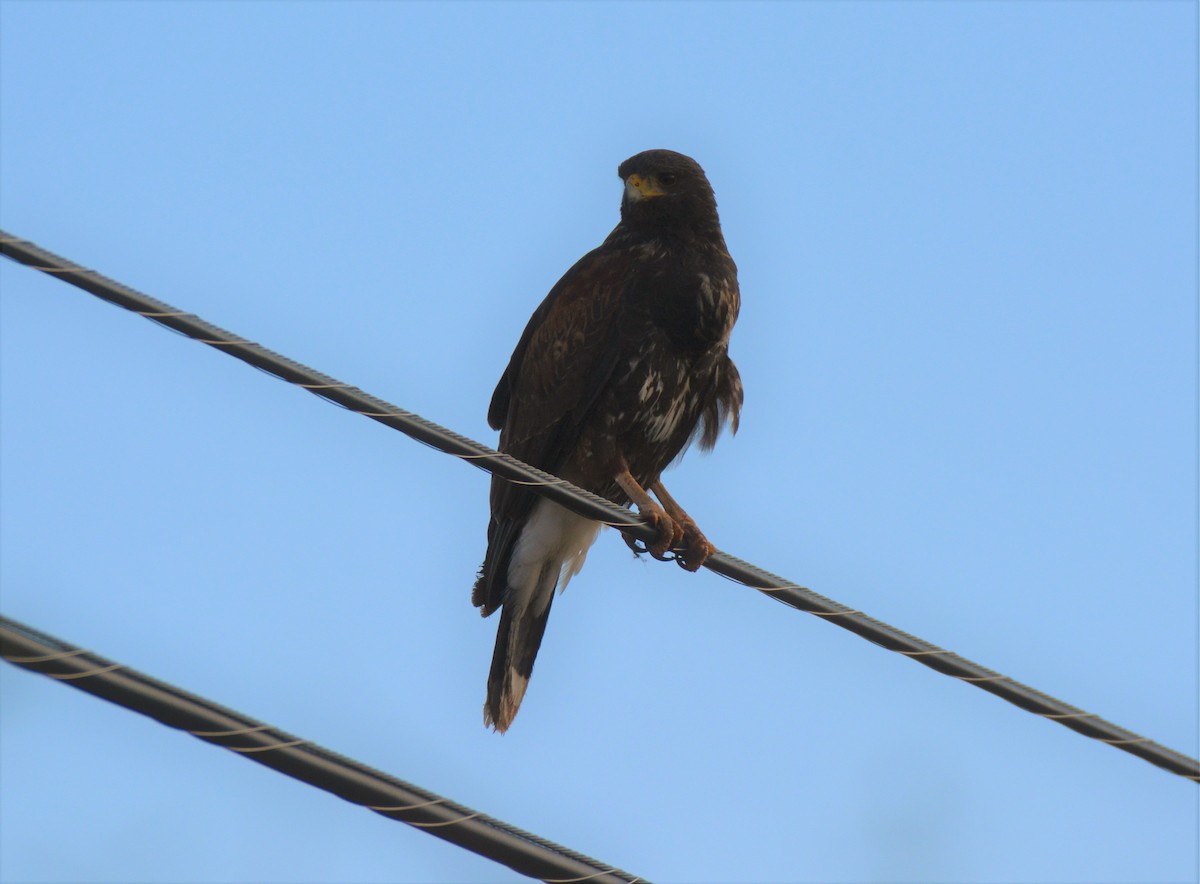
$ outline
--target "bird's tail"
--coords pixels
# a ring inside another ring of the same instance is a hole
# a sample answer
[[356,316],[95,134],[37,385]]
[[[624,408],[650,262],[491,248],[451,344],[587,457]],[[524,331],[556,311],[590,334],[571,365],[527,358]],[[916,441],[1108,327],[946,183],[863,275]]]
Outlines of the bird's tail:
[[555,592],[561,578],[562,589],[574,574],[578,573],[599,530],[599,523],[574,514],[549,500],[539,500],[521,527],[500,525],[489,541],[489,552],[473,595],[486,617],[498,604],[502,607],[484,708],[484,723],[503,733],[511,724],[523,698],[546,627]]
[[545,630],[554,596],[554,591],[561,563],[551,560],[544,564],[537,579],[537,585],[527,604],[505,604],[502,610],[488,681],[484,715],[485,724],[502,733],[508,729],[516,715],[524,695]]

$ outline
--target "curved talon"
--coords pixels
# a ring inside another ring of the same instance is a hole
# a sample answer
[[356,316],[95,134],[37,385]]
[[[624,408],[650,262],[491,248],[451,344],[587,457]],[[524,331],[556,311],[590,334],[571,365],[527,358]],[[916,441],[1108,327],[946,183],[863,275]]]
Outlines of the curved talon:
[[627,544],[636,556],[645,551],[659,561],[669,561],[679,557],[675,554],[670,554],[672,549],[678,548],[686,536],[685,527],[680,524],[678,516],[686,516],[668,497],[664,498],[666,509],[648,495],[645,488],[633,477],[623,457],[619,457],[617,465],[619,469],[614,478],[617,484],[637,510],[646,524],[653,529],[656,536],[654,540],[649,542],[626,539]]
[[669,548],[663,555],[659,555],[638,538],[624,538],[626,544],[636,556],[648,553],[657,560],[664,561],[670,561],[677,560],[681,557],[673,550]]
[[659,561],[669,561],[667,554],[672,548],[677,547],[684,538],[684,528],[664,512],[660,510],[652,517],[659,532],[659,537],[649,548],[650,554]]
[[654,559],[661,561],[680,561],[681,557],[677,550],[686,548],[687,533],[684,527],[660,510],[659,512],[649,511],[643,514],[649,516],[651,522],[658,532],[658,537],[655,541],[648,543],[639,538],[622,535],[622,539],[636,557],[648,552]]
[[637,558],[647,553],[659,561],[673,561],[680,567],[689,572],[697,572],[715,550],[713,546],[691,520],[680,523],[668,517],[669,534],[664,525],[656,542],[649,544],[639,538],[622,535],[622,539]]
[[683,524],[683,554],[677,557],[677,563],[687,571],[696,572],[716,549],[700,531],[694,522],[689,519]]
[[635,557],[649,551],[644,543],[638,538],[623,534],[621,536],[623,541],[631,550]]

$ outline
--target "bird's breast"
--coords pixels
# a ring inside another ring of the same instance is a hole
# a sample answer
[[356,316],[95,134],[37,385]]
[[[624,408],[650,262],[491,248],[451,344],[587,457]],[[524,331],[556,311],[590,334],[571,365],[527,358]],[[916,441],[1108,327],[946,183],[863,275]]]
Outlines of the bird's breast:
[[644,246],[646,256],[631,298],[634,312],[668,338],[670,345],[697,358],[714,347],[726,344],[740,308],[740,301],[735,266],[726,253],[711,249],[672,249],[653,242]]

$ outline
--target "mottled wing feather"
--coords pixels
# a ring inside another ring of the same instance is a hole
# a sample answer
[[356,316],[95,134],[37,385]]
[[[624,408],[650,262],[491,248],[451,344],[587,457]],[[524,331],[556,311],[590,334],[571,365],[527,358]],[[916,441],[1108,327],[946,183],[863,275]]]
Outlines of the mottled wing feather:
[[[548,472],[558,474],[574,452],[585,421],[620,360],[620,344],[615,325],[631,264],[623,251],[602,246],[581,258],[555,285],[530,320],[493,395],[488,416],[491,427],[501,429],[500,450]],[[489,553],[473,600],[486,614],[500,605],[505,581],[502,576],[523,523],[536,499],[530,492],[504,480],[493,479],[491,491],[492,519],[489,534]]]
[[602,246],[585,255],[570,268],[550,291],[530,318],[494,391],[488,411],[488,421],[493,430],[504,430],[509,421],[514,385],[526,382],[529,370],[524,366],[532,343],[536,352],[533,358],[541,384],[562,372],[564,381],[571,381],[566,375],[573,366],[552,361],[555,354],[544,352],[558,334],[574,330],[592,334],[610,324],[611,312],[629,267],[618,258],[623,252]]
[[628,269],[626,265],[609,254],[597,256],[562,286],[544,318],[531,335],[510,397],[507,417],[502,431],[501,448],[546,469],[557,467],[571,452],[578,437],[558,438],[559,445],[546,445],[562,428],[577,428],[608,380],[618,356],[614,321]]

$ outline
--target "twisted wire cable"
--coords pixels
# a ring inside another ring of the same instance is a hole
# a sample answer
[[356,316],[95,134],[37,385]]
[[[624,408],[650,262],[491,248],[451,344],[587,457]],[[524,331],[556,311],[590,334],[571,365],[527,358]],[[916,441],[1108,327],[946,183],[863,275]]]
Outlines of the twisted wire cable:
[[392,819],[414,827],[527,875],[554,884],[591,881],[600,884],[633,884],[644,880],[312,743],[10,619],[0,615],[0,655],[9,663],[36,672],[144,715]]
[[[399,431],[442,452],[459,457],[488,472],[524,486],[581,515],[616,528],[630,538],[653,542],[657,532],[632,512],[558,478],[386,402],[180,310],[47,251],[34,244],[0,231],[0,253],[239,359],[318,396]],[[880,621],[719,550],[704,563],[709,570],[761,592],[793,608],[823,618],[882,647],[1004,699],[1010,703],[1188,779],[1200,782],[1200,762],[1190,757]]]

